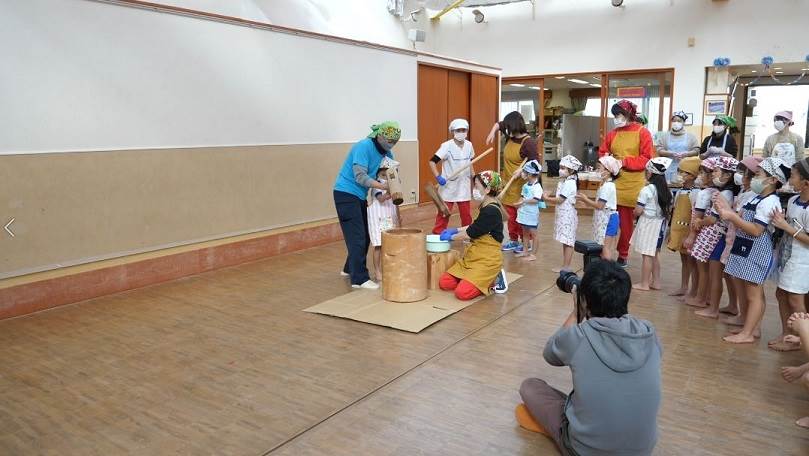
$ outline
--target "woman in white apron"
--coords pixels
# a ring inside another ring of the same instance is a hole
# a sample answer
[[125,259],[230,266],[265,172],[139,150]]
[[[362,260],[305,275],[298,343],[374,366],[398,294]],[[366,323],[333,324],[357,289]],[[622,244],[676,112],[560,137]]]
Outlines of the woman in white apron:
[[774,128],[778,131],[766,139],[763,151],[764,157],[776,157],[781,159],[787,166],[791,166],[798,161],[804,158],[804,138],[797,134],[790,131],[790,126],[794,124],[792,111],[780,111],[774,115]]
[[671,131],[659,133],[656,138],[655,146],[658,156],[670,158],[672,163],[667,170],[665,175],[667,183],[672,183],[678,173],[679,165],[680,161],[684,158],[699,155],[700,144],[698,140],[695,136],[684,129],[684,123],[688,119],[688,115],[682,111],[678,111],[671,117]]

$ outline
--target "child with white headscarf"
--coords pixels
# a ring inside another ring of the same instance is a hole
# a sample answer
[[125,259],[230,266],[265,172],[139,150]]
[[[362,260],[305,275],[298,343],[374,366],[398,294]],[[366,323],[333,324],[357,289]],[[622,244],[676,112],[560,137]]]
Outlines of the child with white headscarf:
[[670,212],[673,197],[668,188],[664,174],[673,161],[669,158],[663,157],[657,157],[647,162],[645,174],[647,183],[641,190],[638,197],[634,213],[638,220],[630,242],[636,252],[640,253],[643,257],[641,282],[633,285],[634,289],[646,291],[653,289],[657,290],[661,289],[660,278],[660,265],[658,255],[665,234],[666,220]]
[[566,155],[560,159],[559,181],[556,192],[553,196],[545,192],[544,199],[556,204],[554,239],[562,244],[563,254],[563,263],[561,268],[553,270],[554,272],[571,271],[571,266],[578,223],[578,214],[575,206],[578,189],[578,171],[582,168],[582,163],[572,155]]

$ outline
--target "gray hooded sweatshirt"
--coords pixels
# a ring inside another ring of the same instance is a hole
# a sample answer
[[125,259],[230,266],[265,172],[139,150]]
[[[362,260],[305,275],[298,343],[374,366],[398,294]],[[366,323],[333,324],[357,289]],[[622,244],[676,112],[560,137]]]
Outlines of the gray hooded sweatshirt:
[[661,381],[660,364],[662,352],[654,328],[650,322],[627,315],[620,318],[593,318],[576,325],[558,330],[548,341],[544,350],[544,359],[553,366],[571,366],[574,387],[565,404],[565,414],[568,424],[561,432],[569,452],[583,456],[596,455],[651,455],[657,439],[657,426],[656,419],[661,397]]

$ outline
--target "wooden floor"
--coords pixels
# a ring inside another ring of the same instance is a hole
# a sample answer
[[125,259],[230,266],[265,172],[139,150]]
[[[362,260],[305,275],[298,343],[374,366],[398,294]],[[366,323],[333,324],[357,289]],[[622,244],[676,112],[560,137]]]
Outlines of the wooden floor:
[[[543,213],[541,261],[526,264],[509,257],[509,270],[526,275],[504,296],[492,296],[416,334],[300,311],[307,307],[348,291],[348,283],[337,275],[344,258],[343,244],[331,245],[0,322],[0,455],[156,455],[177,454],[254,455],[459,455],[554,454],[552,444],[542,436],[520,430],[512,420],[518,385],[527,376],[541,377],[563,390],[572,387],[568,369],[549,367],[541,358],[542,346],[571,309],[570,297],[555,290],[550,268],[558,264],[561,248],[551,240],[552,216]],[[663,293],[634,293],[630,311],[655,323],[663,344],[663,402],[659,417],[660,439],[655,455],[809,455],[809,432],[793,425],[795,418],[809,414],[809,393],[780,379],[779,367],[804,361],[800,353],[779,354],[767,350],[765,343],[738,347],[721,342],[724,325],[699,318]],[[680,271],[674,254],[663,256],[666,288],[673,287]],[[778,321],[771,289],[764,338],[777,333]],[[588,237],[590,219],[583,217],[579,233]],[[629,269],[634,278],[639,273],[638,260]]]

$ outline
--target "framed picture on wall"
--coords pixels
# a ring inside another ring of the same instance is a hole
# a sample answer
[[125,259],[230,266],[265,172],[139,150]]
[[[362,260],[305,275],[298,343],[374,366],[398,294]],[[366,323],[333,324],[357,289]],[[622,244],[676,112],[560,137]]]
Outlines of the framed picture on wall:
[[705,104],[704,111],[706,116],[713,116],[727,114],[728,108],[728,100],[726,95],[716,96],[707,95],[705,100]]
[[686,113],[686,114],[688,117],[684,124],[687,126],[690,126],[694,125],[694,114],[692,113]]

